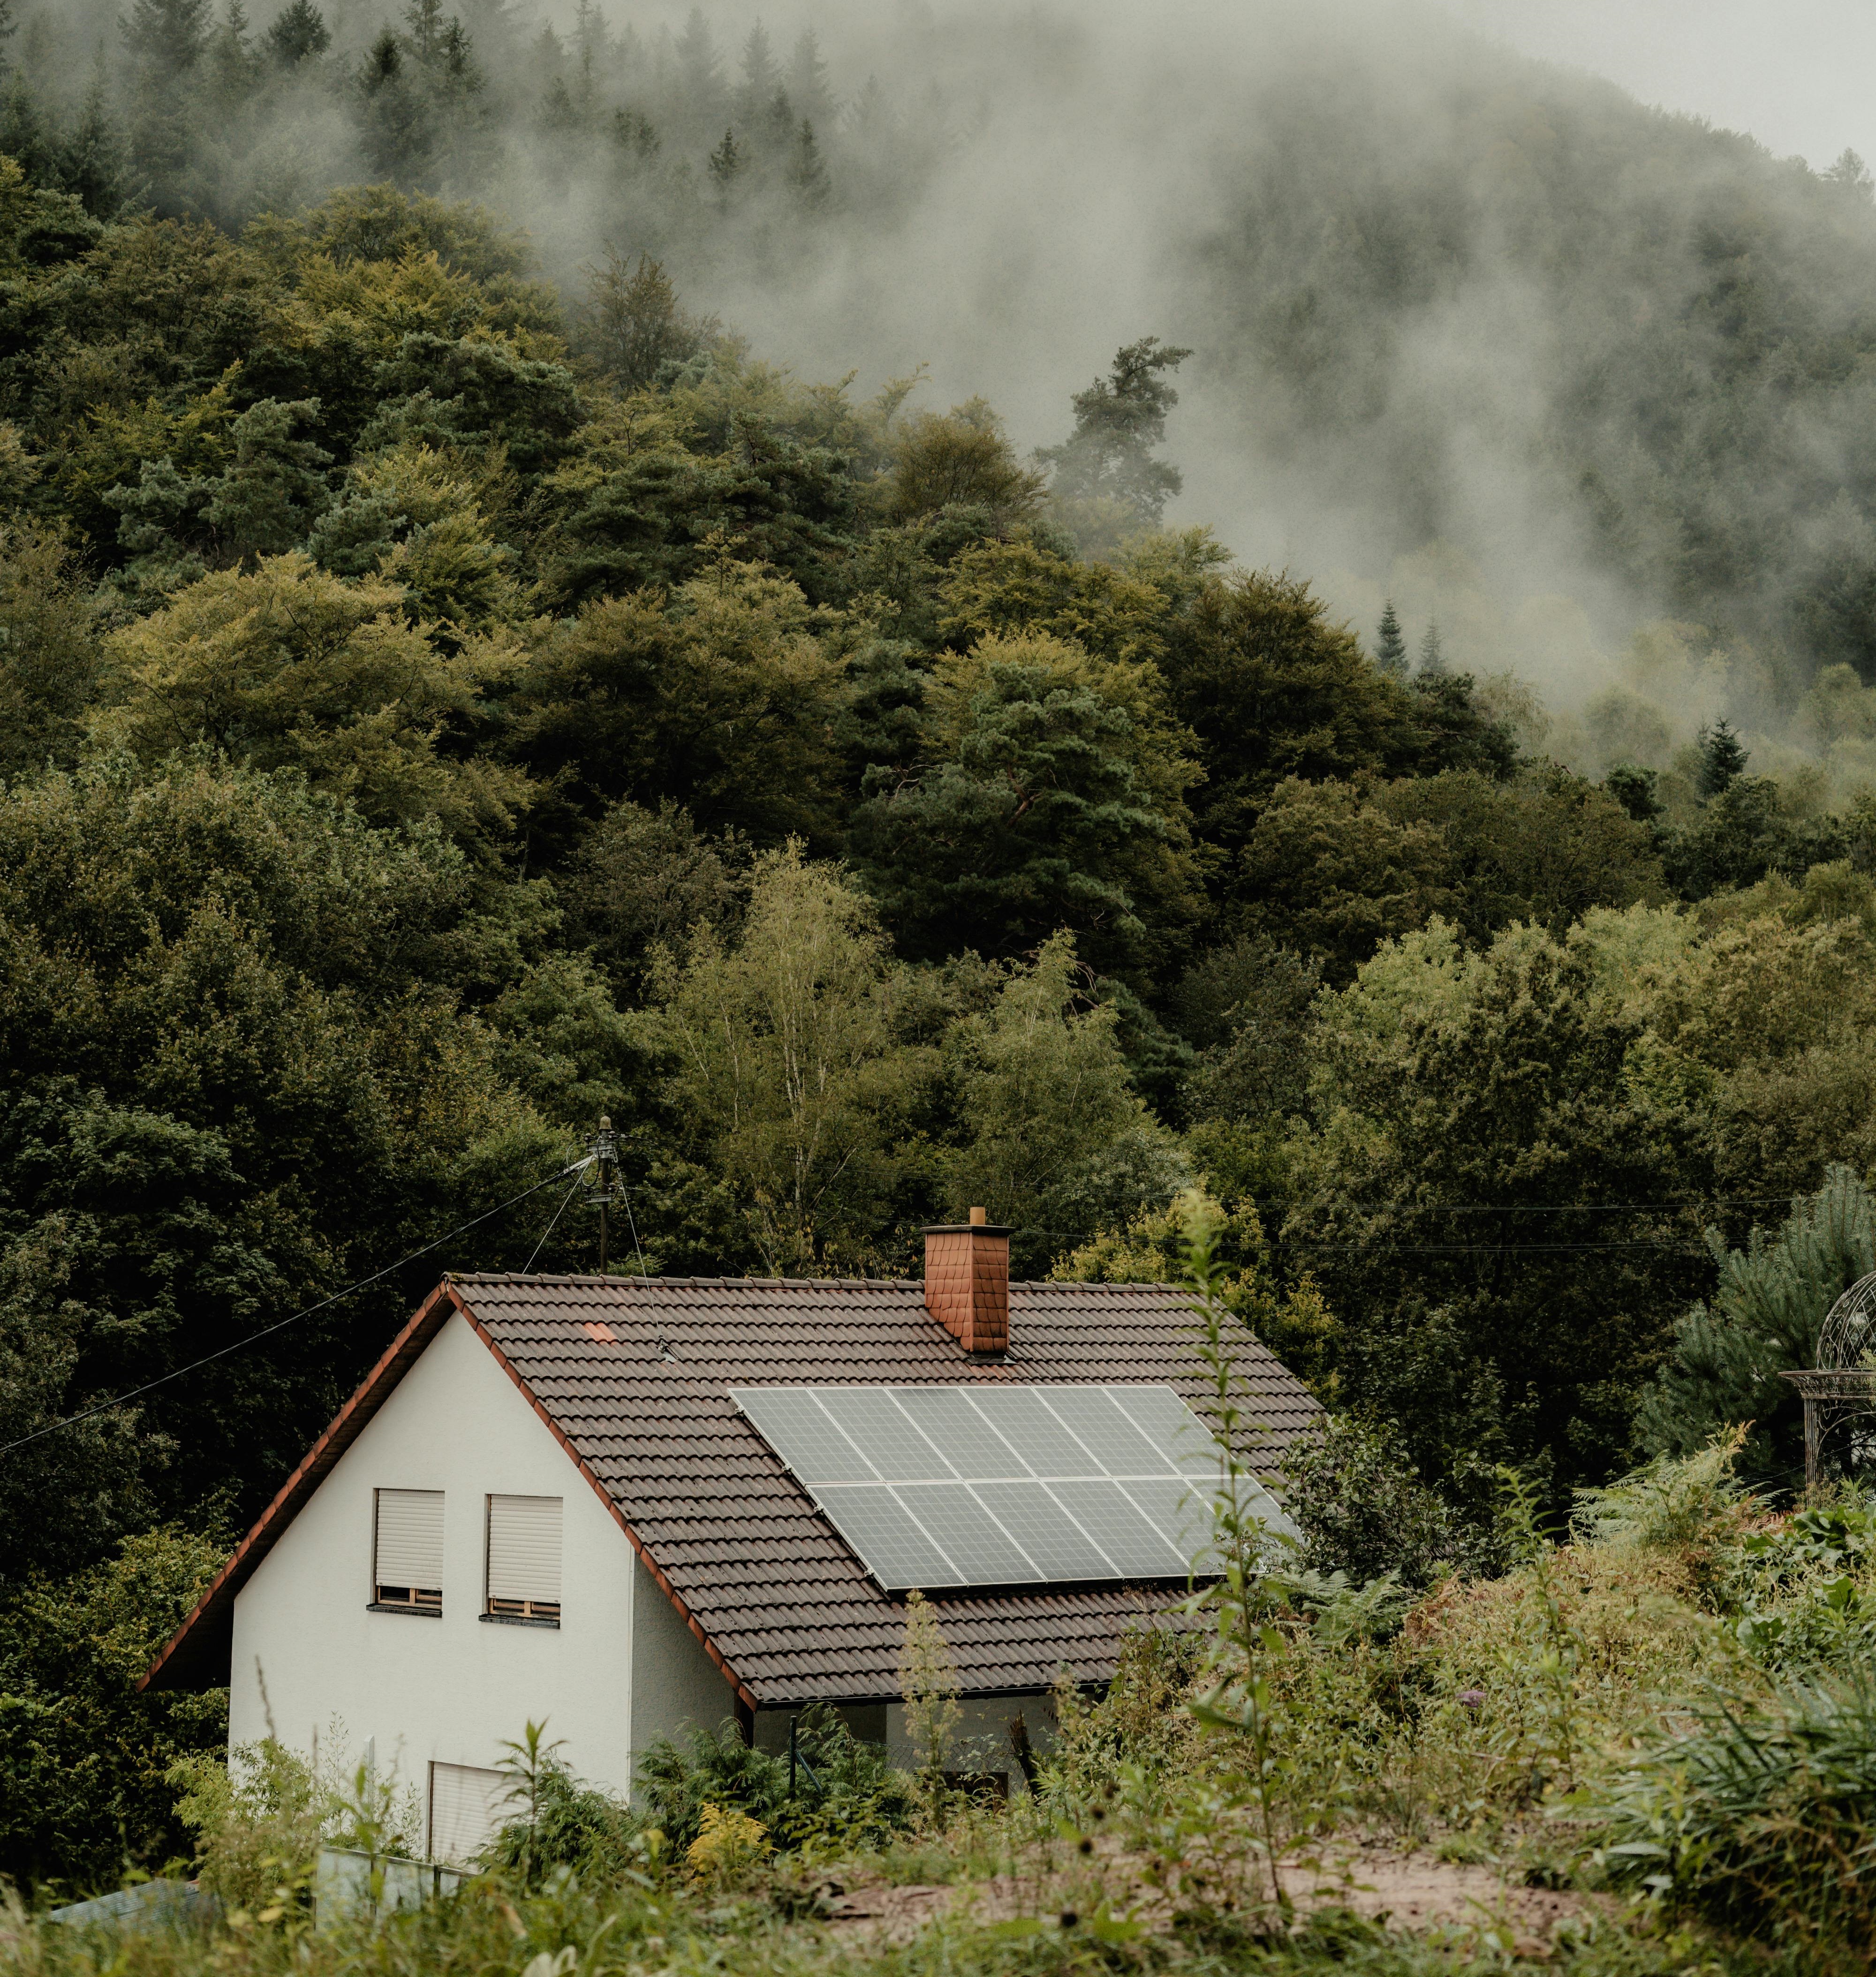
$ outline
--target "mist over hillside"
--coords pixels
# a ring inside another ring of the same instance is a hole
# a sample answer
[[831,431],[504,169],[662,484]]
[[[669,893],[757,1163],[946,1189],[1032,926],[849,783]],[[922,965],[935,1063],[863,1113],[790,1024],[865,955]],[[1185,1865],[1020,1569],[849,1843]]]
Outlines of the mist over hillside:
[[387,178],[486,200],[526,226],[548,272],[576,298],[607,249],[663,260],[685,300],[809,378],[860,369],[859,388],[930,367],[919,403],[984,394],[1025,447],[1059,439],[1073,391],[1121,341],[1149,328],[1193,350],[1171,434],[1187,479],[1173,520],[1211,526],[1250,561],[1310,575],[1366,632],[1393,593],[1415,637],[1437,620],[1449,661],[1541,687],[1564,724],[1551,745],[1593,769],[1664,753],[1719,714],[1863,768],[1863,706],[1825,718],[1801,702],[1818,670],[1837,663],[1876,678],[1876,531],[1871,530],[1870,361],[1876,345],[1876,207],[1854,170],[1820,177],[1749,139],[1643,109],[1613,87],[1488,46],[1428,10],[1349,6],[1028,11],[928,5],[784,15],[580,4],[543,15],[517,5],[359,2],[210,16],[207,0],[145,0],[118,33],[102,4],[28,12],[16,38],[7,147],[37,177],[83,180],[68,154],[86,130],[115,121],[121,155],[90,130],[94,202],[144,200],[235,226],[335,185]]

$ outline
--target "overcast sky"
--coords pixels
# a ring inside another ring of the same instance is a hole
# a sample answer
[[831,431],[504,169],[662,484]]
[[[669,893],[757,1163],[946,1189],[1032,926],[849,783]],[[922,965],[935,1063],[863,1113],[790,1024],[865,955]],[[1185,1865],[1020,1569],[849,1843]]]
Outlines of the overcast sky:
[[1525,52],[1587,68],[1613,80],[1646,101],[1700,114],[1718,125],[1748,130],[1779,155],[1800,154],[1816,167],[1828,164],[1847,147],[1876,158],[1876,0],[1452,0],[1455,10],[1475,28],[1496,34]]

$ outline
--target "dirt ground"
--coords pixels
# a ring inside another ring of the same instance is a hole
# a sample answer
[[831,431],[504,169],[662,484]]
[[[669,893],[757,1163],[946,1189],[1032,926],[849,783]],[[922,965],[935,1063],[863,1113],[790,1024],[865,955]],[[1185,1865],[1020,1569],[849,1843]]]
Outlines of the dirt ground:
[[[1559,1923],[1589,1916],[1599,1905],[1595,1896],[1524,1886],[1488,1865],[1452,1863],[1426,1852],[1405,1853],[1356,1840],[1324,1848],[1319,1857],[1287,1861],[1281,1866],[1286,1891],[1300,1913],[1327,1906],[1340,1906],[1405,1932],[1455,1932],[1469,1937],[1491,1934],[1498,1946],[1525,1956],[1543,1956],[1553,1946]],[[966,1916],[983,1924],[1037,1916],[1058,1920],[1075,1883],[1066,1876],[1006,1876],[945,1885],[896,1885],[866,1878],[830,1883],[825,1899],[833,1926],[902,1942],[940,1917]],[[1127,1909],[1151,1925],[1165,1918],[1164,1896],[1125,1872],[1125,1863],[1110,1859],[1101,1877],[1117,1910]],[[1131,1879],[1132,1901],[1121,1893]]]

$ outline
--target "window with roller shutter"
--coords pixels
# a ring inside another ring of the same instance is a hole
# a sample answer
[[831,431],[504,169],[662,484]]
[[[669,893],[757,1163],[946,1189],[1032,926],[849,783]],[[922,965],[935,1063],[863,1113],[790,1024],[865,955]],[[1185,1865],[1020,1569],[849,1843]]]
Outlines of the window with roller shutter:
[[561,1497],[490,1494],[487,1500],[487,1555],[486,1614],[490,1618],[559,1622],[561,1608]]
[[472,1864],[499,1830],[508,1811],[510,1781],[498,1771],[434,1761],[430,1765],[429,1859],[461,1866]]
[[375,1492],[374,1603],[381,1607],[431,1613],[441,1613],[444,1494],[442,1491],[381,1488]]

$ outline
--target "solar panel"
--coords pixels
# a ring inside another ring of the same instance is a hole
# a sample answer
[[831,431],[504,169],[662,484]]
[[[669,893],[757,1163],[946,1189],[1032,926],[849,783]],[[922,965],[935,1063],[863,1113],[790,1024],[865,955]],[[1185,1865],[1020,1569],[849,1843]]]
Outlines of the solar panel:
[[1168,1473],[1174,1467],[1169,1451],[1164,1453],[1146,1438],[1101,1388],[1055,1388],[1045,1394],[1047,1404],[1096,1459],[1097,1472],[1115,1475]]
[[[1059,1481],[1052,1484],[1052,1493],[1088,1532],[1112,1562],[1118,1577],[1159,1577],[1183,1575],[1188,1570],[1191,1553],[1181,1551],[1124,1493],[1118,1482],[1104,1478],[1083,1478],[1071,1483]],[[1174,1484],[1183,1493],[1186,1485]]]
[[878,1480],[874,1468],[835,1424],[810,1388],[794,1388],[732,1391],[732,1396],[786,1464],[804,1485]]
[[920,1523],[957,1567],[966,1584],[987,1586],[1035,1583],[1046,1576],[1014,1542],[1006,1530],[966,1485],[959,1483],[909,1484],[894,1491],[906,1509]]
[[1108,1387],[1108,1394],[1144,1434],[1171,1458],[1175,1469],[1216,1475],[1221,1452],[1206,1425],[1171,1389],[1163,1386]]
[[846,1543],[882,1587],[889,1591],[960,1586],[966,1583],[961,1573],[930,1534],[885,1485],[834,1487],[817,1500]]
[[972,1489],[1035,1564],[1045,1580],[1059,1583],[1113,1579],[1121,1575],[1116,1565],[1039,1480],[976,1482]]
[[976,1404],[1005,1441],[1024,1457],[1030,1468],[1039,1475],[1070,1475],[1088,1472],[1090,1452],[1077,1441],[1032,1388],[985,1386],[971,1395]]
[[935,1446],[917,1429],[887,1388],[857,1388],[818,1390],[824,1408],[884,1479],[890,1482],[954,1479],[957,1472]]
[[1129,1480],[1119,1487],[1158,1533],[1162,1533],[1184,1559],[1194,1559],[1208,1546],[1211,1536],[1211,1504],[1209,1494],[1183,1478],[1143,1478]]
[[[1181,1578],[1208,1567],[1212,1487],[1223,1454],[1204,1424],[1169,1386],[1006,1385],[979,1384],[734,1389],[732,1396],[874,1577],[887,1591]],[[1278,1531],[1294,1532],[1280,1505],[1249,1480],[1254,1507]]]
[[974,1478],[1027,1477],[1030,1467],[994,1427],[965,1392],[956,1387],[896,1387],[892,1396],[930,1440],[945,1451],[959,1474]]

